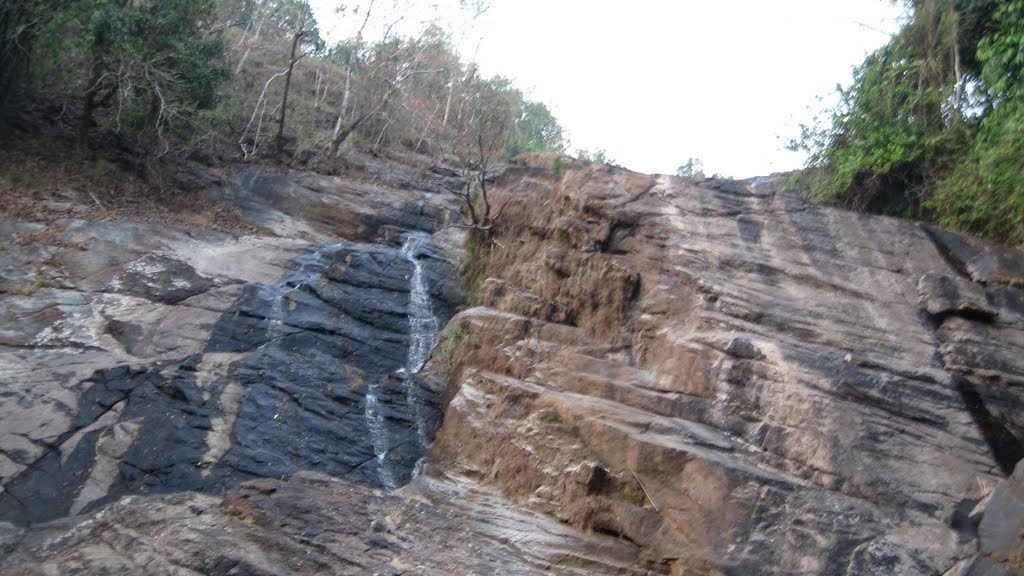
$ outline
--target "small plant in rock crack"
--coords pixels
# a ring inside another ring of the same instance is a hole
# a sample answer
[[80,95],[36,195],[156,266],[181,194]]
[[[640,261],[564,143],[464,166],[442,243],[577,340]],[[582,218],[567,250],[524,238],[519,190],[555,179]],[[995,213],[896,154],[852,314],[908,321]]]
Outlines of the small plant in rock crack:
[[543,422],[547,423],[558,424],[562,423],[562,418],[559,412],[555,410],[545,410],[540,412],[538,418]]
[[560,175],[565,165],[564,160],[561,154],[555,156],[552,162],[551,169],[556,175]]
[[644,494],[639,490],[633,486],[627,485],[619,492],[617,494],[618,499],[624,502],[637,506],[642,506],[644,499]]
[[451,358],[461,343],[468,335],[469,331],[467,327],[463,325],[456,328],[452,333],[445,341],[442,346],[442,351],[447,358]]

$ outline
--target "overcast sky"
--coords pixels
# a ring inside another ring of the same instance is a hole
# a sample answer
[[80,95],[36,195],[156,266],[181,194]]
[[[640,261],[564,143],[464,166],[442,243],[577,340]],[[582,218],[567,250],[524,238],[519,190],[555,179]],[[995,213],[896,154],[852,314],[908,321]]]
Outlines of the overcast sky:
[[[797,168],[803,164],[803,155],[784,150],[787,141],[799,134],[799,123],[809,121],[820,95],[832,102],[835,84],[849,82],[852,67],[885,41],[897,27],[900,9],[886,0],[713,0],[701,1],[632,0],[624,3],[566,0],[490,0],[490,8],[458,36],[465,59],[477,59],[484,74],[508,76],[533,99],[547,103],[568,133],[573,149],[606,149],[608,157],[631,169],[651,173],[672,173],[691,156],[702,159],[706,172],[741,178]],[[335,17],[331,0],[312,0],[322,27],[335,39],[359,20]],[[411,27],[434,14],[433,8],[453,0],[420,2],[420,12],[405,19]],[[375,10],[381,15],[391,2],[379,0]]]

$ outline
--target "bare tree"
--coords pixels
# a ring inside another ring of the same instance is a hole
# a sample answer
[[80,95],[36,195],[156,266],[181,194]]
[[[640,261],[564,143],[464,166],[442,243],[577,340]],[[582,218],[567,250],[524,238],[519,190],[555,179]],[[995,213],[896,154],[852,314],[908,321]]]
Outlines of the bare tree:
[[245,159],[249,159],[255,155],[259,148],[260,142],[260,136],[267,105],[267,93],[272,82],[276,79],[287,74],[287,69],[274,74],[265,82],[254,106],[253,111],[245,128],[242,132],[239,138],[238,143]]
[[[498,220],[508,198],[494,209],[488,184],[501,159],[501,155],[514,129],[514,103],[510,102],[506,92],[492,80],[483,81],[470,77],[457,115],[451,119],[445,131],[445,156],[456,161],[460,178],[460,186],[456,187],[441,182],[442,187],[462,199],[463,209],[458,215],[459,220],[449,226],[481,230],[490,230]],[[475,70],[471,67],[469,74],[474,76]]]
[[391,102],[393,97],[404,89],[408,80],[415,75],[428,74],[435,71],[420,65],[425,47],[396,39],[390,39],[390,29],[398,22],[393,22],[385,33],[385,39],[374,46],[372,59],[366,63],[362,84],[365,108],[342,128],[342,119],[348,110],[341,110],[329,150],[329,157],[335,157],[340,147],[350,135],[370,119],[382,114]]
[[285,84],[283,94],[277,133],[276,140],[279,149],[284,145],[284,132],[288,98],[293,70],[297,62],[309,53],[304,51],[296,57],[296,52],[301,39],[308,34],[304,27],[298,30],[294,35],[289,58],[289,65],[285,77]]
[[354,68],[362,45],[363,34],[371,15],[374,2],[371,0],[366,10],[364,19],[357,33],[345,67],[345,82],[342,94],[342,99],[339,107],[337,119],[334,127],[330,152],[331,157],[336,155],[338,147],[344,138],[338,139],[348,112],[351,97]]

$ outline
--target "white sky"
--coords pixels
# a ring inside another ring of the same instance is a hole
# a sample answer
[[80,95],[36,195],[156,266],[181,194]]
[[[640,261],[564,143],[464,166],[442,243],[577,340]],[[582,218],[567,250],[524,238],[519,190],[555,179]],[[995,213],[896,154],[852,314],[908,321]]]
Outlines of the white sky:
[[[885,0],[710,0],[700,1],[633,0],[627,3],[573,0],[490,0],[490,8],[459,36],[465,59],[477,59],[484,74],[510,77],[531,98],[546,103],[568,132],[573,149],[606,150],[608,157],[631,169],[651,173],[672,173],[691,156],[702,159],[706,174],[717,173],[740,178],[797,168],[803,164],[803,154],[785,151],[785,142],[799,134],[799,124],[809,122],[821,96],[832,103],[836,83],[849,83],[852,66],[859,64],[867,53],[883,44],[897,27],[900,8]],[[332,0],[311,0],[322,27],[333,40],[358,27],[361,18],[334,16]],[[417,2],[417,15],[409,14],[404,23],[413,28],[436,12],[450,16],[452,0]],[[374,14],[382,16],[392,2],[378,0]],[[367,28],[367,40],[380,35],[381,23]]]

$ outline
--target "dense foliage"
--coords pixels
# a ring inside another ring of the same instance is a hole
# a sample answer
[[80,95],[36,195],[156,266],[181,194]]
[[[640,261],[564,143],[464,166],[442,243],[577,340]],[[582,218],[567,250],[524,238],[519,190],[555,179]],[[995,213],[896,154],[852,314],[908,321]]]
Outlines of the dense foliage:
[[373,37],[368,26],[374,3],[339,8],[340,17],[364,23],[357,34],[328,46],[306,0],[28,0],[0,5],[0,127],[43,115],[64,125],[85,151],[116,136],[120,146],[130,148],[139,171],[148,176],[167,161],[191,155],[218,158],[266,156],[331,164],[346,146],[372,151],[402,147],[471,164],[495,161],[525,151],[562,150],[562,129],[546,106],[529,100],[506,79],[481,77],[475,66],[462,61],[445,30],[432,23],[414,37],[397,36],[390,25]]
[[908,3],[908,19],[892,39],[855,69],[851,85],[840,88],[840,102],[825,125],[806,127],[798,146],[811,151],[810,163],[817,175],[810,194],[817,199],[856,209],[925,219],[1003,240],[1024,240],[1024,60],[1024,0],[913,0]]
[[189,146],[192,137],[204,129],[203,113],[216,107],[227,71],[219,65],[225,49],[220,35],[212,32],[217,8],[214,0],[169,0],[147,3],[124,0],[33,0],[6,6],[4,19],[3,78],[5,98],[0,121],[7,120],[32,107],[58,112],[57,119],[67,121],[77,115],[74,125],[80,145],[85,148],[96,123],[108,125],[132,149],[136,167],[142,174],[153,175],[161,157],[178,153]]

